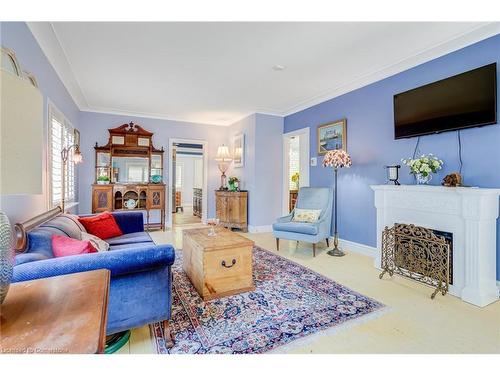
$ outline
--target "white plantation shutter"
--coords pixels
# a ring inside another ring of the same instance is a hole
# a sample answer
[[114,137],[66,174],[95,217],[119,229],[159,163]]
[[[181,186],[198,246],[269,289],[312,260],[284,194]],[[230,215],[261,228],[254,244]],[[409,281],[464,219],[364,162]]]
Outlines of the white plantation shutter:
[[[61,204],[62,192],[62,164],[61,151],[74,143],[74,129],[70,122],[51,104],[49,106],[49,166],[49,178],[50,200],[49,204],[51,208]],[[71,151],[68,156],[68,161],[66,164],[65,178],[66,182],[65,187],[65,202],[71,202],[75,200],[76,190],[75,166],[73,162],[73,152]]]
[[175,184],[175,188],[178,189],[182,189],[183,187],[183,175],[184,169],[183,171],[184,166],[183,163],[177,162],[176,163],[176,173],[175,177],[176,179]]
[[296,183],[292,182],[291,177],[296,173],[300,173],[300,154],[299,137],[294,137],[290,140],[289,157],[289,189],[293,191],[296,187]]

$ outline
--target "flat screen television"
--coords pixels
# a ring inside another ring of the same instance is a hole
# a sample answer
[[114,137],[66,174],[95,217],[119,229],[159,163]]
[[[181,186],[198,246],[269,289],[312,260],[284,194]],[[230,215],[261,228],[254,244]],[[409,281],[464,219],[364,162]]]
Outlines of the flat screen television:
[[496,74],[496,62],[482,67],[404,92],[394,95],[394,109],[395,139],[405,138],[466,128],[493,124],[497,123]]

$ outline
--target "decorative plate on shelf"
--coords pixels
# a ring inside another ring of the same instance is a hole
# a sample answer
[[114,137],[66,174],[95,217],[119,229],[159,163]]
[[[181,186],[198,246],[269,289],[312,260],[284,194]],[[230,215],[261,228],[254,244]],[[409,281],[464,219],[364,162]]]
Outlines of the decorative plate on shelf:
[[127,209],[133,209],[135,208],[137,204],[136,200],[132,199],[128,199],[124,204]]
[[151,182],[154,183],[161,183],[162,181],[162,176],[160,175],[152,175],[151,178]]

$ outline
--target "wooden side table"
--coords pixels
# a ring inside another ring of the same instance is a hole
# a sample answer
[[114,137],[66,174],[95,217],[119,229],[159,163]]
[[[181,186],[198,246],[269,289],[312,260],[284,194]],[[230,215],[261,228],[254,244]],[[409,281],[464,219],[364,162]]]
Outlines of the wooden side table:
[[108,296],[110,274],[108,270],[103,269],[22,282],[12,284],[5,300],[1,306],[0,335],[0,353],[8,354],[23,353],[29,354],[44,353],[48,354],[67,353],[103,353],[105,349]]

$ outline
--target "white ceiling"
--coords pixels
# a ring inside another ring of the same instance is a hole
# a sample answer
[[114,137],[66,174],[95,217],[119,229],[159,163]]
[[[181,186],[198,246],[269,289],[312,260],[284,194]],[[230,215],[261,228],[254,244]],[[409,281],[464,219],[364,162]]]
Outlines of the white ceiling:
[[[66,22],[62,23],[29,23],[30,28],[81,110],[146,116],[220,125],[228,125],[251,113],[258,112],[280,115],[286,115],[396,73],[500,32],[499,23],[338,23],[125,23]],[[272,68],[276,64],[286,66],[284,70],[276,71]]]

